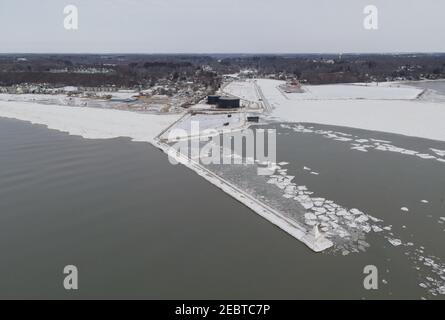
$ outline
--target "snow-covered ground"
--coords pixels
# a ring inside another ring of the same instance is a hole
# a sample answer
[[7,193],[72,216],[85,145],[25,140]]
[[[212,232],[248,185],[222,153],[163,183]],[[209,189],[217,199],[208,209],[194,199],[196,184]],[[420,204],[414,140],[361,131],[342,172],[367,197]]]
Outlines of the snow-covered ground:
[[155,137],[163,130],[175,121],[179,119],[180,115],[162,115],[142,114],[131,112],[118,110],[61,106],[45,105],[27,102],[0,102],[0,117],[10,118],[27,121],[33,123],[45,125],[49,128],[61,131],[91,139],[106,139],[120,137],[128,137],[136,141],[143,141],[152,143]]
[[[246,118],[244,113],[234,113],[230,114],[196,114],[194,115],[188,114],[171,128],[164,133],[161,138],[169,140],[174,139],[181,139],[206,135],[206,132],[211,135],[219,133],[223,131],[243,129],[246,125]],[[213,132],[209,132],[210,129]]]
[[286,95],[292,100],[354,100],[358,99],[377,100],[403,100],[416,99],[423,91],[422,89],[407,87],[391,87],[383,85],[379,85],[371,84],[367,85],[363,84],[335,84],[331,85],[308,85],[303,87],[306,92],[300,93],[292,93]]
[[[288,122],[306,122],[341,126],[413,136],[430,139],[445,141],[445,127],[442,122],[445,117],[445,105],[441,103],[435,103],[418,100],[410,100],[418,91],[405,90],[405,88],[390,87],[384,88],[387,99],[383,100],[376,99],[375,95],[372,100],[357,100],[345,99],[327,100],[323,99],[313,100],[290,99],[279,90],[278,86],[284,82],[273,80],[258,80],[257,82],[266,98],[274,109],[271,116],[281,121]],[[361,90],[374,88],[355,85],[336,86],[339,92],[337,96],[348,97],[348,92],[353,92],[357,87]],[[392,90],[397,100],[388,99]],[[404,96],[406,100],[399,100]]]
[[225,87],[223,91],[230,94],[245,100],[253,102],[257,102],[259,101],[257,92],[254,84],[253,81],[235,81],[230,83]]
[[[50,102],[54,104],[66,105],[74,101],[88,101],[87,99],[79,97],[70,97],[65,94],[18,94],[0,93],[0,101],[6,101],[35,102]],[[120,100],[130,99],[135,96],[137,92],[130,90],[120,90],[122,91],[110,92],[94,92],[95,95],[99,97],[104,97],[110,95],[112,99],[122,99]]]

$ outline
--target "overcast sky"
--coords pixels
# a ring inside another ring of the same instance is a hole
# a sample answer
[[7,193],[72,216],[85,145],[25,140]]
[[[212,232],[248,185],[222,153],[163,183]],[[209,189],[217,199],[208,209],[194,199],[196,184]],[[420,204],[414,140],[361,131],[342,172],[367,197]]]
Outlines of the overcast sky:
[[[439,0],[37,0],[0,0],[0,53],[15,52],[138,53],[274,53],[363,52],[445,52],[445,0]],[[364,7],[370,4],[376,5],[379,10],[379,30],[368,31],[363,27]],[[79,11],[79,30],[65,31],[63,8],[70,3],[76,5]]]

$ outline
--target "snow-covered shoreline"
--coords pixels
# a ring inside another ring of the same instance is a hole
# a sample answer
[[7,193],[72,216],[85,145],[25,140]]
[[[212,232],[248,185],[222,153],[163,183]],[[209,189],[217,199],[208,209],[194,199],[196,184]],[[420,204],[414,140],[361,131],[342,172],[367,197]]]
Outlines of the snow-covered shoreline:
[[[257,83],[274,109],[271,115],[273,119],[285,122],[316,123],[320,124],[341,126],[374,131],[378,131],[436,140],[445,141],[445,127],[442,122],[445,117],[445,105],[441,103],[428,102],[419,100],[413,100],[420,90],[415,88],[400,92],[401,88],[385,87],[385,96],[395,90],[394,99],[379,99],[378,95],[375,99],[352,99],[348,98],[327,100],[322,97],[305,100],[301,98],[294,98],[300,94],[290,94],[287,99],[278,88],[282,81],[270,80],[257,80]],[[346,90],[359,86],[355,85],[342,85],[337,89]],[[373,91],[366,94],[372,97]],[[346,92],[339,95],[346,96]],[[363,87],[367,89],[374,87]],[[404,99],[400,98],[405,95]]]
[[88,139],[108,139],[120,137],[128,137],[135,141],[149,142],[152,143],[155,137],[164,129],[179,119],[181,115],[165,115],[143,114],[126,111],[107,109],[103,109],[84,107],[77,107],[45,105],[27,102],[2,102],[0,104],[0,117],[16,119],[30,122],[34,124],[46,125],[49,129],[53,129],[75,135],[81,136]]
[[[269,119],[287,122],[308,122],[388,132],[445,141],[445,127],[441,125],[441,119],[445,119],[445,105],[436,103],[431,103],[415,100],[421,90],[414,88],[405,88],[385,86],[336,85],[321,87],[311,86],[305,94],[285,94],[277,87],[284,82],[272,80],[259,80],[255,82],[245,82],[243,86],[232,86],[238,95],[244,90],[249,90],[244,96],[271,105],[273,109]],[[167,153],[170,147],[157,138],[174,124],[180,128],[185,125],[178,120],[184,115],[164,115],[144,114],[121,110],[45,105],[29,102],[0,102],[0,117],[12,118],[38,124],[45,125],[49,128],[90,139],[108,139],[120,137],[128,137],[135,141],[149,142]],[[258,214],[308,246],[315,251],[322,251],[334,244],[323,238],[316,240],[308,229],[294,221],[290,221],[274,209],[244,192],[221,177],[216,175],[200,165],[179,154],[179,161],[202,177],[254,211]],[[229,121],[221,114],[217,120],[204,117],[204,127],[211,127]],[[233,129],[238,127],[242,121],[232,115]],[[255,85],[259,86],[265,98],[259,97]]]
[[[77,135],[87,139],[108,139],[120,137],[128,137],[135,141],[147,142],[168,153],[169,146],[158,141],[157,136],[181,118],[177,115],[150,115],[124,111],[104,109],[41,105],[27,102],[0,102],[0,117],[16,119],[46,126],[50,129],[66,132],[72,135]],[[220,177],[212,173],[200,165],[182,155],[177,155],[176,160],[181,163],[255,212],[303,243],[316,252],[322,251],[332,246],[332,242],[324,238],[314,239],[310,231],[287,219],[278,212],[234,186]]]

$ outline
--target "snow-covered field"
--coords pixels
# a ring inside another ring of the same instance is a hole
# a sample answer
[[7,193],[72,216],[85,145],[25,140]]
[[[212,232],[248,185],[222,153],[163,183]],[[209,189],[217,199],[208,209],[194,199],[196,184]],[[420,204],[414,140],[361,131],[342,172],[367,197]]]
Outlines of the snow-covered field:
[[[65,94],[18,94],[0,93],[0,101],[8,101],[31,102],[46,102],[51,104],[55,104],[64,105],[71,104],[80,105],[84,102],[88,101],[89,99],[78,97],[70,97]],[[129,99],[136,95],[137,93],[131,90],[121,90],[123,91],[111,92],[95,92],[96,96],[100,97],[104,97],[110,95],[114,99],[120,99],[122,100]],[[109,100],[103,99],[104,102]]]
[[235,81],[230,83],[224,88],[224,92],[231,94],[240,98],[249,101],[256,102],[260,99],[258,99],[258,95],[256,91],[254,83],[251,81]]
[[358,99],[377,100],[403,100],[416,99],[423,91],[422,89],[407,87],[395,87],[359,84],[334,84],[332,85],[312,85],[304,86],[305,93],[292,93],[286,95],[292,100],[354,100]]
[[[274,109],[271,116],[281,121],[288,122],[306,122],[341,126],[413,136],[430,139],[445,141],[445,127],[443,123],[445,116],[445,104],[435,103],[418,100],[410,100],[416,91],[398,91],[405,88],[384,88],[386,98],[393,91],[397,100],[384,100],[375,99],[376,95],[372,100],[356,100],[346,99],[326,100],[322,99],[314,100],[288,99],[277,87],[284,82],[273,80],[258,80],[257,82],[267,99]],[[374,87],[363,87],[354,85],[337,86],[339,92],[337,96],[348,96],[349,90],[364,89],[370,89]],[[406,100],[398,100],[404,95]]]
[[128,137],[136,141],[143,141],[152,143],[155,137],[164,129],[175,121],[179,119],[180,115],[162,115],[140,114],[132,112],[106,109],[89,108],[62,106],[44,105],[27,102],[0,102],[0,117],[10,118],[27,121],[33,123],[45,125],[49,128],[61,131],[91,139],[106,139],[120,137]]

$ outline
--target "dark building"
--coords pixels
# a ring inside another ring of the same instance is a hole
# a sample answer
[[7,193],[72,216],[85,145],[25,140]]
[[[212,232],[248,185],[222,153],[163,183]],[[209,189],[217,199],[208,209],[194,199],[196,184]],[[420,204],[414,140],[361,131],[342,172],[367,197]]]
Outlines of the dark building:
[[252,122],[257,123],[259,122],[259,116],[248,116],[247,119],[248,122]]
[[217,105],[219,102],[220,96],[216,95],[209,95],[207,99],[207,103],[211,105]]
[[229,109],[236,108],[240,108],[240,100],[239,98],[225,97],[221,97],[219,98],[218,107],[221,108],[225,108]]

